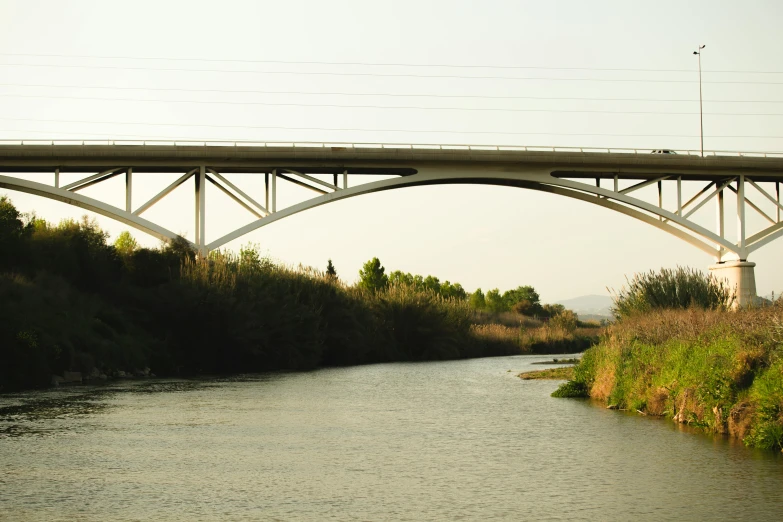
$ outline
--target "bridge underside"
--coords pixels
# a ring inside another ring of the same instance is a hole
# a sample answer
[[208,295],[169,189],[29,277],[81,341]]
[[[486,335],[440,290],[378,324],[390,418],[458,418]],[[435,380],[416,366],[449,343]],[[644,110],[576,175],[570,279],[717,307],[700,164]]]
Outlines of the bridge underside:
[[[358,195],[413,186],[459,183],[510,186],[556,194],[598,205],[641,220],[684,240],[722,262],[726,260],[746,260],[751,253],[782,235],[780,185],[783,180],[783,157],[760,157],[740,155],[699,157],[679,155],[511,150],[486,148],[323,146],[250,146],[116,145],[0,145],[0,173],[41,173],[41,180],[31,181],[0,174],[0,187],[42,196],[84,208],[119,221],[166,241],[179,236],[142,215],[185,182],[192,182],[195,206],[193,247],[204,254],[265,225],[307,209]],[[252,222],[214,240],[206,242],[206,186],[217,189],[255,218]],[[154,175],[151,173],[178,173],[179,178],[140,206],[133,201],[134,174]],[[125,204],[122,209],[79,193],[83,189],[119,176],[125,179]],[[277,208],[278,186],[285,182],[312,190],[313,197],[284,208]],[[737,196],[737,240],[727,240],[725,230],[724,194],[732,192]],[[233,174],[263,176],[264,191],[252,194],[240,187],[242,176],[226,177]],[[714,227],[702,226],[692,216],[709,202],[716,206]],[[766,224],[752,234],[747,232],[746,210],[758,214]],[[64,185],[60,183],[60,173],[86,173],[84,178]],[[682,182],[699,182],[700,189],[686,194]],[[664,194],[676,196],[676,204],[664,205]],[[657,199],[649,196],[649,187],[657,190]],[[373,181],[379,174],[389,179]]]

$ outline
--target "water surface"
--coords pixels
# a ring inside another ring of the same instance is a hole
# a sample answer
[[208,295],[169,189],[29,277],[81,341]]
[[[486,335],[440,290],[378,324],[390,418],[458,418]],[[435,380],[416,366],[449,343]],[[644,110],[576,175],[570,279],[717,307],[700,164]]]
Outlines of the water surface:
[[123,381],[102,387],[80,387],[0,396],[0,520],[176,520],[676,520],[780,520],[783,513],[783,459],[779,454],[750,450],[722,439],[691,433],[668,422],[606,410],[587,401],[550,398],[557,381],[520,381],[517,372],[548,367],[530,364],[545,356],[519,356],[450,362],[376,365],[298,373],[249,376],[227,379]]

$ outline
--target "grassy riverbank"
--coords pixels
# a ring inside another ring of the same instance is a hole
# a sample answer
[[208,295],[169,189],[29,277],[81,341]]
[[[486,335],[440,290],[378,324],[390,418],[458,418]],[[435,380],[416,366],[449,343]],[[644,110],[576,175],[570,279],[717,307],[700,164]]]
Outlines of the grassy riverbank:
[[589,396],[610,405],[660,416],[738,438],[750,446],[780,450],[783,446],[783,303],[778,302],[772,307],[734,311],[692,309],[682,310],[654,310],[625,317],[609,327],[601,343],[585,352],[580,363],[575,367],[573,379],[555,392],[554,396]]
[[580,322],[572,312],[568,311],[563,314],[547,320],[542,320],[509,312],[497,314],[490,314],[479,312],[474,313],[472,330],[475,336],[486,341],[518,348],[521,353],[554,354],[570,354],[579,353],[596,344],[605,328],[596,322]]
[[573,367],[567,366],[568,367],[563,367],[531,371],[521,373],[517,376],[524,380],[568,380],[573,379],[574,372],[573,371]]

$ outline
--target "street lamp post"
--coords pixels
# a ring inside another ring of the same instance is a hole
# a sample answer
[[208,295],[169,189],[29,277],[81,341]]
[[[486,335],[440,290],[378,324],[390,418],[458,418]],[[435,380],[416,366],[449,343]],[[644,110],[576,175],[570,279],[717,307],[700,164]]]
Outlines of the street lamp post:
[[705,45],[700,45],[697,50],[693,52],[694,55],[698,55],[699,77],[700,115],[700,134],[701,154],[702,158],[704,156],[703,135],[703,114],[702,91],[702,86],[701,63],[701,54],[702,50],[707,46]]

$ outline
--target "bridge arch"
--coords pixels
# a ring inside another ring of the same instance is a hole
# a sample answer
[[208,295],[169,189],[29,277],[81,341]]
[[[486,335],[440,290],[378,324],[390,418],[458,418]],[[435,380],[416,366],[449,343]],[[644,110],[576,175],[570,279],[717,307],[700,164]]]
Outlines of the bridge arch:
[[92,198],[60,188],[44,184],[7,176],[0,175],[0,188],[31,194],[82,208],[125,224],[164,241],[171,241],[181,236],[163,227],[126,211]]
[[[600,206],[634,218],[666,232],[717,258],[730,253],[741,256],[741,247],[682,216],[682,213],[671,212],[645,201],[620,192],[581,182],[552,176],[549,169],[520,172],[506,172],[489,169],[475,170],[453,169],[422,169],[416,173],[327,192],[320,189],[321,195],[265,215],[254,212],[258,219],[205,245],[205,251],[217,249],[238,238],[283,218],[329,203],[361,195],[409,187],[444,184],[477,184],[513,187],[555,194]],[[165,241],[170,241],[181,236],[140,216],[138,211],[124,210],[67,189],[13,177],[0,175],[0,187],[43,197],[86,209],[120,222]],[[778,222],[763,233],[749,238],[751,244],[745,247],[748,253],[783,234],[783,223]],[[195,242],[187,241],[195,248],[200,247]],[[104,179],[117,174],[111,171]],[[254,210],[244,203],[245,209]],[[150,201],[142,207],[152,206]],[[216,174],[213,169],[204,169]],[[192,169],[188,174],[196,175]]]
[[[523,178],[517,173],[494,172],[490,170],[478,171],[453,171],[445,174],[440,171],[429,172],[425,169],[413,175],[368,183],[322,195],[285,208],[253,222],[209,243],[206,249],[213,250],[246,234],[286,217],[329,203],[361,195],[410,187],[446,184],[475,184],[513,187],[555,194],[597,205],[637,219],[677,237],[713,256],[717,256],[719,252],[714,245],[720,245],[727,251],[738,253],[737,245],[678,215],[638,199],[587,184],[551,176],[549,171],[528,172]],[[690,234],[670,223],[675,223],[695,234]]]

